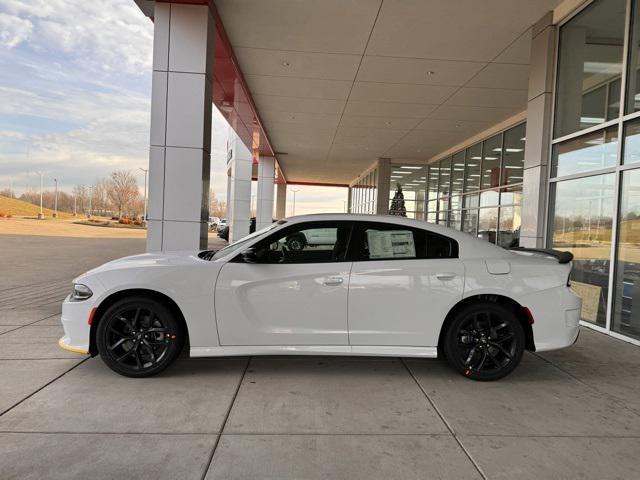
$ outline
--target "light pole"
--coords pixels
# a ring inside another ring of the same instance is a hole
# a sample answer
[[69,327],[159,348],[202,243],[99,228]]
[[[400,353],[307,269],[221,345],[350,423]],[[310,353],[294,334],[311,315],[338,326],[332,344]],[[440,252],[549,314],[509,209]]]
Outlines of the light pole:
[[77,195],[74,194],[74,211],[73,215],[74,217],[77,216]]
[[292,216],[295,216],[296,196],[296,193],[300,191],[299,189],[292,189],[293,197]]
[[42,172],[38,172],[36,171],[35,173],[40,175],[40,211],[38,214],[37,218],[40,219],[44,219],[43,206],[43,174]]
[[54,178],[55,189],[54,192],[54,212],[53,217],[56,218],[58,217],[58,185],[57,178]]
[[140,170],[144,172],[144,206],[143,225],[147,226],[146,225],[147,217],[147,179],[148,169],[146,169],[139,167]]
[[89,211],[87,217],[90,218],[91,218],[92,208],[92,202],[93,190],[93,186],[89,186],[88,188],[89,192]]

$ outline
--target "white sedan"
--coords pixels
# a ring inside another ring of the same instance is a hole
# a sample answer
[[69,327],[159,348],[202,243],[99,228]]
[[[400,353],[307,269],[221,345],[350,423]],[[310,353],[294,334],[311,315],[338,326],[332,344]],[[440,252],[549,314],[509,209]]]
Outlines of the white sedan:
[[[65,334],[59,343],[63,348],[100,357],[115,372],[134,377],[152,376],[169,366],[187,343],[191,357],[285,354],[445,357],[453,368],[473,380],[495,380],[513,372],[525,350],[544,351],[571,346],[578,336],[581,300],[569,287],[572,254],[550,250],[506,250],[452,229],[400,217],[338,214],[302,216],[282,220],[220,250],[142,254],[109,262],[75,279],[72,293],[64,300],[62,318]],[[305,243],[290,249],[290,238],[332,238],[331,242]]]

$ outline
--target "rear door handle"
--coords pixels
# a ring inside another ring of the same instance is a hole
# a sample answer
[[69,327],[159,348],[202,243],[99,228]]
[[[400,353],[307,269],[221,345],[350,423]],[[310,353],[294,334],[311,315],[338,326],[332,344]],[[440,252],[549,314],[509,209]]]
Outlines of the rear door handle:
[[436,278],[442,281],[446,281],[454,279],[456,276],[456,274],[455,273],[447,272],[441,272],[443,273],[438,273],[436,274]]
[[341,285],[344,281],[345,280],[341,277],[326,277],[323,283],[326,286],[334,286]]

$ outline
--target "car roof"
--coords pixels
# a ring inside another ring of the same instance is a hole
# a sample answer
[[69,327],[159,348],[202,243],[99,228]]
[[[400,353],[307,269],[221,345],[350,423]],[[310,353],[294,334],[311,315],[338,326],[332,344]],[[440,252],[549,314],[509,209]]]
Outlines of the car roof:
[[322,214],[310,214],[291,217],[286,218],[286,224],[290,225],[304,222],[315,221],[350,221],[377,222],[405,226],[422,229],[454,239],[458,242],[459,250],[459,256],[462,258],[491,258],[511,256],[511,252],[488,242],[477,238],[467,233],[424,221],[390,215],[380,215],[341,213],[324,213]]

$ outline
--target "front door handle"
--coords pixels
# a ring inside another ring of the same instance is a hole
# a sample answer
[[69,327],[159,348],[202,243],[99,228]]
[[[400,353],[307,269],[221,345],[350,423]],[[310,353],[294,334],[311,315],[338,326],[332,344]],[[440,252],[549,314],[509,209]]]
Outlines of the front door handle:
[[456,274],[451,272],[441,272],[443,273],[438,273],[436,274],[436,278],[442,281],[446,281],[454,279],[456,276]]
[[326,277],[323,283],[326,286],[335,286],[340,285],[343,283],[344,279],[341,277]]

